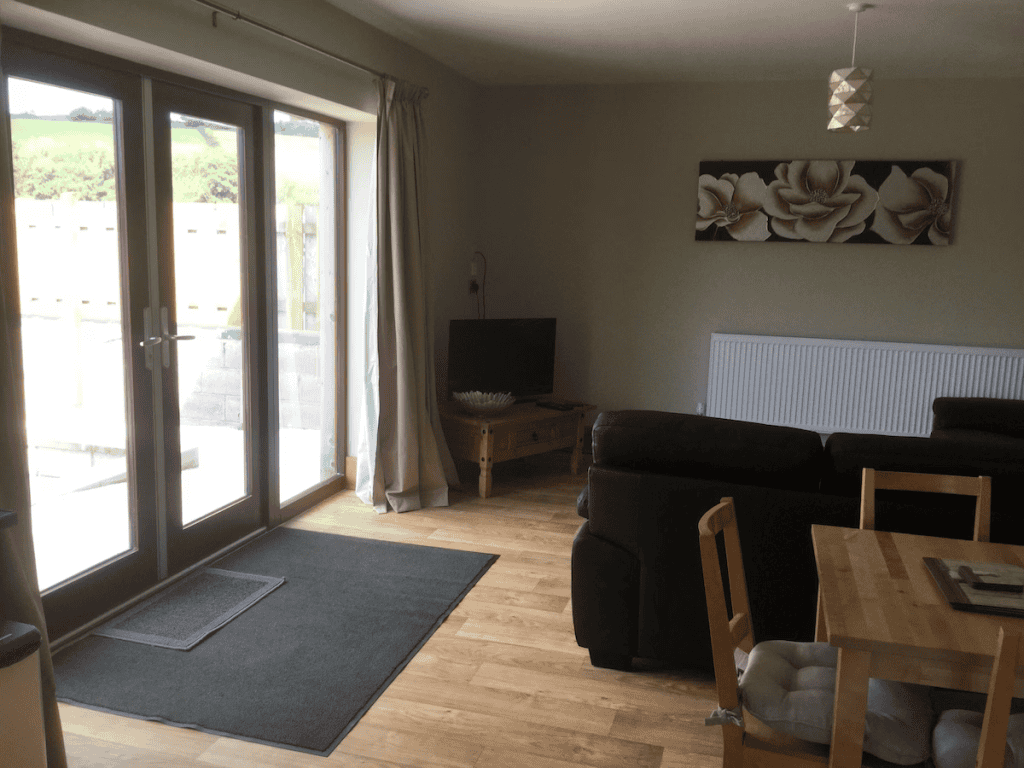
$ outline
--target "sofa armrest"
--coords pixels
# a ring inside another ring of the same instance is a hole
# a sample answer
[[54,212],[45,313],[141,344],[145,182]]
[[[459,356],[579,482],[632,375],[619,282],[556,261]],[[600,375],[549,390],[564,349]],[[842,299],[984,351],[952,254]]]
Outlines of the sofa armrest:
[[940,397],[933,400],[933,431],[964,430],[993,433],[1016,438],[1024,439],[1024,400],[1018,400],[987,398],[972,398]]
[[[858,506],[855,500],[808,492],[781,490],[717,481],[595,466],[590,471],[589,519],[585,526],[588,536],[633,559],[636,563],[639,619],[634,655],[679,663],[691,668],[712,668],[697,526],[702,515],[726,496],[734,498],[756,637],[760,639],[811,640],[815,626],[816,570],[811,537],[812,524],[857,526]],[[622,604],[621,595],[606,598]]]
[[585,519],[589,518],[589,481],[588,484],[584,486],[577,498],[577,515]]
[[609,542],[591,535],[588,522],[584,522],[579,529],[573,543],[571,566],[571,588],[574,631],[579,645],[603,656],[633,657],[637,653],[640,589],[640,566],[637,558]]
[[816,490],[822,463],[822,448],[820,436],[812,431],[742,421],[684,414],[635,410],[631,411],[608,411],[600,414],[593,427],[594,465],[792,490]]

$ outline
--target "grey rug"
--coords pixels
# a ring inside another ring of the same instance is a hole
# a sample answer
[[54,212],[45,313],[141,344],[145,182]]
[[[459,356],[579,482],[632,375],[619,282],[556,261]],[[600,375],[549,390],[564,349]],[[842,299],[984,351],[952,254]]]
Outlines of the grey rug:
[[285,577],[285,583],[187,653],[92,635],[54,655],[54,664],[59,701],[317,754],[329,754],[497,558],[493,555],[278,528],[216,563],[220,569]]
[[205,568],[187,577],[98,628],[92,633],[102,636],[177,650],[189,650],[284,583],[285,579],[210,568]]

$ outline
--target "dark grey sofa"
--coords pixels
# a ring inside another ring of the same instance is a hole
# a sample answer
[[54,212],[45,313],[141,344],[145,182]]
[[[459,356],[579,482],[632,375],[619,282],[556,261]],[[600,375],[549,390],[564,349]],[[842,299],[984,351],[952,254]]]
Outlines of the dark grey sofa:
[[[857,527],[861,468],[992,476],[992,540],[1024,544],[1024,401],[940,398],[934,402],[934,432],[928,439],[833,433],[823,447],[817,432],[691,415],[644,411],[603,412],[593,425],[594,462],[577,511],[585,519],[575,538],[572,559],[573,620],[578,643],[589,650],[594,665],[626,669],[634,656],[655,659],[690,668],[711,669],[711,655],[696,530],[699,517],[725,495],[735,498],[757,639],[812,640],[817,583],[809,528],[816,523]],[[890,494],[878,500],[878,528],[964,538],[971,538],[973,502],[967,498]]]

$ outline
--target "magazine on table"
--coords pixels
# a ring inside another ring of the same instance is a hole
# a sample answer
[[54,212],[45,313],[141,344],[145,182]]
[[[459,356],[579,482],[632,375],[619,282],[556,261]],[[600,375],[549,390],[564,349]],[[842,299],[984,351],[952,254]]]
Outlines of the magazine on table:
[[923,560],[953,609],[975,612],[1020,617],[1024,617],[1024,568],[1018,565],[1003,563],[987,563],[928,557]]

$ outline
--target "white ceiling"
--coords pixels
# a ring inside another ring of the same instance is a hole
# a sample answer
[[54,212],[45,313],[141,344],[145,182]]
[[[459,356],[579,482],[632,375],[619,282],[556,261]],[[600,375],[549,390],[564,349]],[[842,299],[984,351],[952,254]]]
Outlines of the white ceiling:
[[[778,80],[826,78],[832,69],[851,65],[855,14],[849,10],[847,0],[480,0],[326,0],[331,4],[413,46],[480,84],[561,84],[730,80],[747,79]],[[1024,0],[881,0],[859,16],[856,64],[874,69],[875,80],[902,78],[967,77],[1024,77]]]

